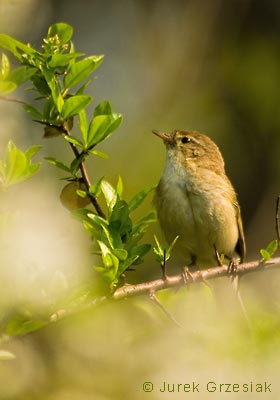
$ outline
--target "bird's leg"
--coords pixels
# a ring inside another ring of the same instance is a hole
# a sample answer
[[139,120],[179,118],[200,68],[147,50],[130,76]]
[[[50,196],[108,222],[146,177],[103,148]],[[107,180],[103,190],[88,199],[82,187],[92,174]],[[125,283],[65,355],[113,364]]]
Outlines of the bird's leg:
[[218,251],[217,250],[216,246],[215,245],[214,243],[214,249],[216,258],[219,266],[222,266],[223,264],[222,258]]
[[229,257],[229,262],[227,272],[232,278],[232,281],[236,278],[237,274],[237,265],[238,265],[235,259],[231,257],[230,259]]
[[182,269],[182,270],[181,274],[185,285],[188,286],[189,282],[193,280],[192,275],[190,271],[188,266],[184,266]]
[[195,257],[192,257],[191,262],[189,265],[185,266],[182,268],[182,272],[181,274],[185,285],[188,286],[189,282],[192,281],[193,281],[193,279],[192,275],[190,271],[190,268],[195,267],[197,270],[196,261]]

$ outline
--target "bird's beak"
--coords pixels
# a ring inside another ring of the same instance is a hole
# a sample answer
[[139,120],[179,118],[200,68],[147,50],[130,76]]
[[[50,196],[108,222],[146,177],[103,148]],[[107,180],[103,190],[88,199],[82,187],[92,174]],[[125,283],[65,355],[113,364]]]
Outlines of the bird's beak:
[[161,132],[154,130],[151,131],[157,136],[161,138],[166,143],[170,143],[173,139],[172,135],[171,135]]

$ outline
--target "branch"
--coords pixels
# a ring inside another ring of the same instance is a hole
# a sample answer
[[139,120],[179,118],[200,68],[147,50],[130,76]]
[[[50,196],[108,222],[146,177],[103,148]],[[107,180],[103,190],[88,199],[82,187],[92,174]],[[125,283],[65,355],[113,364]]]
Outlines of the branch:
[[[106,217],[97,200],[95,196],[94,196],[89,193],[89,189],[91,185],[91,183],[85,166],[84,161],[80,161],[79,167],[82,177],[84,183],[87,189],[88,193],[88,197],[90,198],[91,202],[97,213],[100,217],[105,218],[107,218]],[[74,154],[77,160],[78,160],[81,155],[78,150],[74,143],[69,142],[69,143]],[[71,136],[69,129],[65,126],[63,126],[63,131],[66,135]]]
[[[161,279],[134,285],[127,285],[120,288],[115,291],[112,297],[117,300],[132,296],[153,292],[173,287],[179,287],[185,285],[185,280],[182,274],[170,276],[165,280]],[[254,261],[238,265],[234,273],[240,277],[249,273],[265,271],[274,268],[280,268],[280,257],[273,258],[266,262],[260,261]],[[201,270],[190,273],[191,277],[188,281],[188,284],[192,284],[209,280],[221,277],[230,276],[228,272],[228,264],[211,268],[205,270]]]
[[[49,322],[56,322],[68,316],[91,309],[102,304],[110,299],[117,300],[125,299],[125,298],[144,294],[148,295],[154,299],[156,292],[165,289],[175,287],[180,287],[186,285],[185,278],[182,274],[177,274],[179,275],[170,276],[165,279],[159,279],[133,285],[125,285],[122,287],[117,289],[111,297],[104,296],[100,298],[98,298],[78,309],[62,309],[57,311],[50,316]],[[280,257],[273,258],[266,262],[260,261],[254,261],[241,264],[236,267],[235,274],[241,277],[250,273],[266,271],[273,269],[280,268]],[[228,272],[228,265],[217,266],[206,270],[201,270],[190,273],[191,279],[190,277],[187,284],[192,284],[222,277],[228,277],[232,276]]]
[[27,105],[28,104],[24,101],[14,98],[12,98],[4,96],[1,95],[0,97],[0,101],[1,100],[8,102],[18,103],[23,105]]

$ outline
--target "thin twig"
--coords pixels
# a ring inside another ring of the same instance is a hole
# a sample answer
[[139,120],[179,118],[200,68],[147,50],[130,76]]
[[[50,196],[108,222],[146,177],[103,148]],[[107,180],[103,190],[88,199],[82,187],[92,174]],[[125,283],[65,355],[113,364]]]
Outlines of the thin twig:
[[159,307],[172,322],[173,323],[178,327],[182,327],[176,320],[173,315],[169,312],[159,300],[156,295],[154,291],[150,291],[149,296],[150,299]]
[[[168,276],[167,280],[160,279],[134,285],[127,285],[116,290],[112,297],[115,299],[121,299],[132,296],[143,294],[152,291],[157,291],[173,287],[178,287],[184,285],[184,280],[181,273],[180,275]],[[280,267],[280,257],[272,258],[267,262],[255,261],[239,264],[236,268],[235,274],[240,276],[259,271],[265,271],[269,269]],[[228,276],[228,264],[199,271],[192,272],[192,280],[189,280],[188,284],[190,285],[195,283]]]
[[[88,192],[91,185],[91,184],[84,162],[82,161],[79,166],[83,181],[86,186]],[[104,218],[106,217],[104,213],[95,196],[90,195],[90,193],[88,193],[89,199],[90,197],[91,202],[97,213],[100,217]],[[9,98],[5,96],[0,96],[0,100],[27,105],[27,103],[21,100],[20,100],[13,98]],[[80,157],[80,154],[74,143],[69,142],[70,145],[74,154],[77,159]],[[71,134],[69,130],[66,126],[60,126],[56,128],[58,128],[66,134],[66,135],[71,136]],[[37,121],[35,121],[41,123],[45,124],[45,122]]]
[[[161,290],[174,287],[180,287],[185,285],[183,276],[180,273],[179,275],[169,276],[165,279],[160,279],[133,285],[125,285],[115,291],[111,297],[104,296],[100,298],[97,298],[81,307],[70,309],[62,309],[58,310],[51,315],[49,319],[50,323],[58,321],[72,315],[94,308],[99,305],[106,303],[109,299],[116,300],[121,300],[133,296],[155,293]],[[272,269],[280,268],[280,257],[272,258],[267,262],[259,261],[255,261],[239,264],[236,268],[235,275],[242,276],[251,273],[271,270]],[[205,283],[207,280],[216,279],[220,277],[228,277],[228,265],[217,266],[206,270],[196,271],[192,273],[192,280],[187,281],[189,285],[201,282]]]
[[[91,202],[97,213],[100,217],[104,218],[106,217],[104,213],[95,196],[94,196],[89,193],[89,189],[91,185],[91,184],[85,165],[84,161],[80,161],[79,167],[82,177],[84,183],[87,189],[89,198],[90,198]],[[77,148],[73,143],[69,142],[71,148],[77,160],[81,155]],[[63,126],[63,131],[66,135],[71,136],[70,132],[67,127]]]
[[4,96],[0,96],[0,100],[6,101],[9,102],[17,103],[25,105],[27,105],[27,103],[21,100],[15,98],[11,98]]

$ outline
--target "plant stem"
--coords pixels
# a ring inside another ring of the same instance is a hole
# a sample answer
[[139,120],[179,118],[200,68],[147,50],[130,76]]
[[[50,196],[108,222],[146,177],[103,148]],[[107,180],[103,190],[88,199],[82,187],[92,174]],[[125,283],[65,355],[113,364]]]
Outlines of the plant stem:
[[[83,181],[86,186],[88,193],[88,197],[90,198],[91,202],[97,213],[100,217],[105,218],[106,218],[105,214],[104,213],[95,196],[94,196],[89,193],[89,189],[91,185],[91,184],[85,165],[84,161],[83,161],[79,164],[79,168],[82,176]],[[77,160],[79,158],[81,154],[79,152],[77,148],[73,143],[69,142],[69,143],[74,154]],[[71,136],[70,132],[67,127],[63,126],[63,130],[66,135]]]

